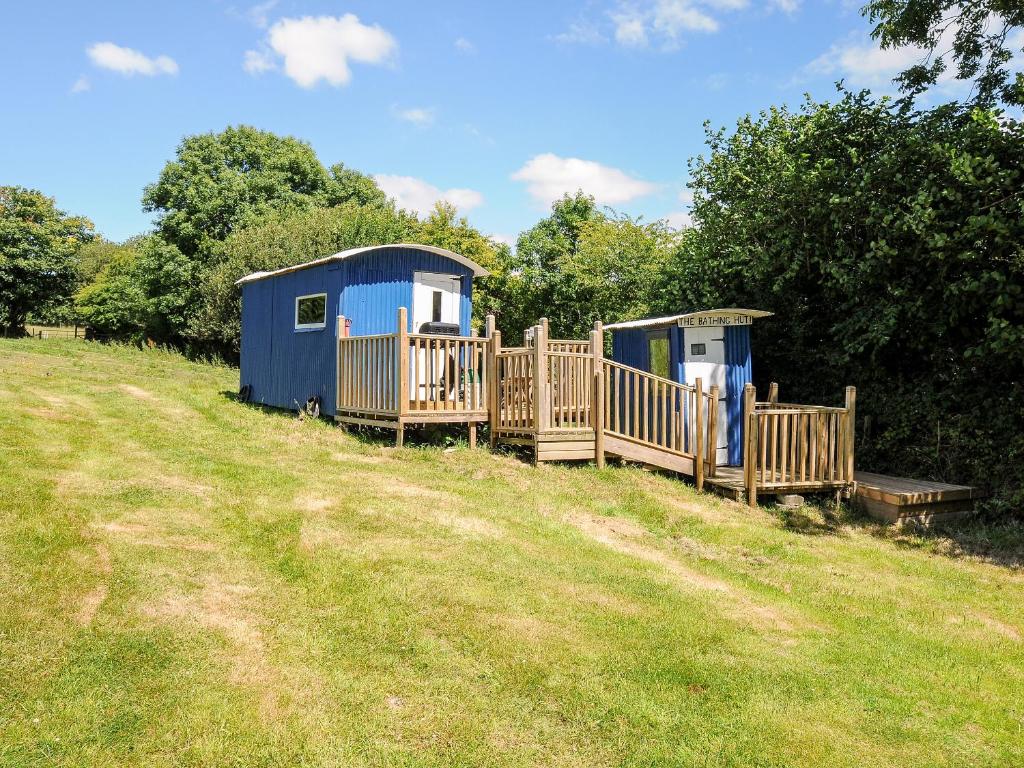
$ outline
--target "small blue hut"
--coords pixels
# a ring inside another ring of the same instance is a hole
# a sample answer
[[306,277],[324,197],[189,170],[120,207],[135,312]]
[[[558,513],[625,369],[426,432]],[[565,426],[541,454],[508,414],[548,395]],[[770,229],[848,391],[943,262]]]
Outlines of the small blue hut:
[[335,413],[339,316],[346,320],[342,333],[353,336],[394,332],[398,307],[412,308],[409,314],[410,332],[421,332],[427,327],[449,329],[467,337],[470,333],[473,278],[489,274],[484,268],[467,258],[443,248],[417,244],[396,244],[352,249],[306,263],[267,272],[256,272],[238,280],[242,294],[240,367],[240,384],[250,401],[296,411],[311,398],[320,398],[320,411],[328,416]]
[[719,399],[723,406],[718,408],[718,464],[734,466],[742,464],[742,414],[744,385],[752,380],[750,329],[753,320],[769,316],[773,313],[757,310],[724,308],[611,324],[604,327],[612,333],[612,360],[684,384],[693,385],[698,377],[702,378],[705,391],[715,384],[719,387]]

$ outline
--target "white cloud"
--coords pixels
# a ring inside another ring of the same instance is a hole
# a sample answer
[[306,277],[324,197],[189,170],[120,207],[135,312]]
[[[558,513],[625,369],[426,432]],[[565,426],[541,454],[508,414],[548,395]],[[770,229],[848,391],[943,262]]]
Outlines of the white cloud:
[[507,245],[514,250],[518,239],[516,235],[499,233],[493,233],[487,236],[488,238],[497,243]]
[[258,3],[250,7],[246,12],[246,16],[251,23],[255,26],[262,29],[267,27],[269,22],[268,16],[270,12],[277,4],[278,0],[267,0],[264,2]]
[[607,39],[597,26],[591,22],[581,21],[570,24],[568,29],[564,32],[557,34],[552,38],[557,42],[567,44],[572,44],[595,45],[605,42]]
[[621,170],[592,161],[575,158],[563,158],[551,153],[536,155],[510,177],[514,180],[526,183],[529,194],[541,205],[547,205],[566,194],[572,194],[581,189],[602,204],[613,205],[627,202],[653,193],[658,190],[658,185],[633,177]]
[[74,82],[70,89],[70,93],[79,93],[89,91],[91,88],[91,83],[85,75],[82,75]]
[[114,71],[126,76],[137,75],[152,76],[164,74],[173,75],[178,72],[178,64],[166,54],[151,58],[134,49],[120,46],[110,42],[95,43],[87,49],[88,56],[96,66]]
[[483,204],[484,199],[481,193],[471,189],[457,188],[442,190],[426,181],[415,177],[398,175],[376,174],[373,178],[382,191],[389,197],[395,200],[398,207],[415,212],[420,215],[428,215],[438,201],[445,201],[455,206],[460,212],[465,213]]
[[435,110],[427,108],[416,108],[400,109],[396,108],[392,110],[399,119],[423,127],[433,124],[435,117]]
[[692,227],[692,214],[688,211],[675,211],[668,214],[662,218],[671,228],[679,230]]
[[264,51],[252,50],[248,50],[244,52],[243,69],[248,73],[252,75],[257,75],[267,71],[275,69],[276,65],[271,55]]
[[454,45],[457,50],[463,53],[471,54],[476,52],[476,46],[470,41],[463,37],[459,37],[454,41]]
[[363,25],[353,13],[339,17],[324,16],[280,19],[270,28],[268,38],[269,47],[283,59],[283,68],[286,75],[304,88],[313,88],[321,79],[333,86],[344,86],[351,80],[350,61],[372,64],[384,64],[397,52],[398,44],[394,37],[378,25]]
[[[556,41],[566,43],[599,44],[609,40],[603,29],[610,20],[611,36],[619,46],[635,48],[642,48],[657,42],[663,50],[674,50],[680,46],[683,36],[690,33],[716,33],[721,26],[716,14],[738,11],[748,7],[750,0],[619,0],[616,6],[606,11],[603,24],[583,19],[571,24],[568,30],[554,37]],[[773,2],[793,3],[799,0],[769,0]]]
[[770,0],[768,6],[770,10],[777,10],[789,15],[791,15],[798,11],[801,4],[802,0]]

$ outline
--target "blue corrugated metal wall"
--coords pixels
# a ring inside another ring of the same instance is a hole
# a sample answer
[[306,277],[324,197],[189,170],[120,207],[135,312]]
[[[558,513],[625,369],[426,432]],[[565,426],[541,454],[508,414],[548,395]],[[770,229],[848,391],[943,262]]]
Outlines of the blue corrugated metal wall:
[[[470,334],[471,313],[472,269],[439,255],[414,249],[386,248],[346,259],[243,284],[240,365],[240,384],[252,386],[251,401],[292,410],[315,394],[321,397],[323,414],[334,415],[336,402],[336,350],[337,316],[341,313],[351,320],[351,336],[395,332],[398,307],[405,306],[409,311],[411,328],[413,273],[418,270],[463,276],[459,311],[461,330],[464,335]],[[327,293],[327,323],[324,329],[297,331],[294,327],[295,297],[315,293]]]
[[405,306],[409,311],[410,332],[414,330],[412,324],[413,276],[416,271],[432,272],[462,276],[462,289],[459,308],[461,332],[465,335],[470,334],[472,275],[472,269],[442,256],[429,252],[410,249],[386,248],[355,256],[340,263],[343,287],[339,312],[352,321],[350,335],[363,335],[395,332],[397,307]]
[[752,369],[750,335],[749,326],[726,326],[725,331],[726,395],[726,405],[728,417],[728,459],[730,466],[742,465],[744,426],[742,420],[744,385],[752,380]]

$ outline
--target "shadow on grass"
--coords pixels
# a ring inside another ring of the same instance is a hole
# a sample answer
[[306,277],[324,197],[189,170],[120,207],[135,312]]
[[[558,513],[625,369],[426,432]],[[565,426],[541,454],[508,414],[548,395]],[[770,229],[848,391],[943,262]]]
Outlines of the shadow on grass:
[[769,514],[776,518],[783,529],[804,535],[844,535],[852,529],[860,530],[878,539],[888,541],[902,549],[922,551],[955,559],[974,558],[1012,569],[1024,568],[1024,521],[1011,517],[991,517],[982,515],[930,526],[914,525],[898,526],[878,521],[846,504],[837,507],[831,500],[815,499],[796,510],[772,505],[765,507]]

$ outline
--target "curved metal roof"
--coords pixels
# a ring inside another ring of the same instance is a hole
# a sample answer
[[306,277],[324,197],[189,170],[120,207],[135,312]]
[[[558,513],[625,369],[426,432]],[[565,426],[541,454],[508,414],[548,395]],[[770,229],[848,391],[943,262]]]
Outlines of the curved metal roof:
[[661,317],[622,322],[609,324],[604,326],[604,330],[611,330],[637,328],[656,328],[677,325],[680,321],[688,318],[709,317],[728,315],[746,315],[754,319],[770,316],[775,313],[761,310],[738,308],[718,308]]
[[351,257],[379,250],[390,248],[402,248],[426,251],[448,258],[467,267],[472,270],[475,277],[483,277],[489,274],[487,270],[475,262],[461,255],[446,249],[429,245],[409,243],[396,243],[390,244],[354,248],[304,263],[271,271],[264,271],[256,272],[241,278],[234,284],[238,285],[335,261],[341,261]]

